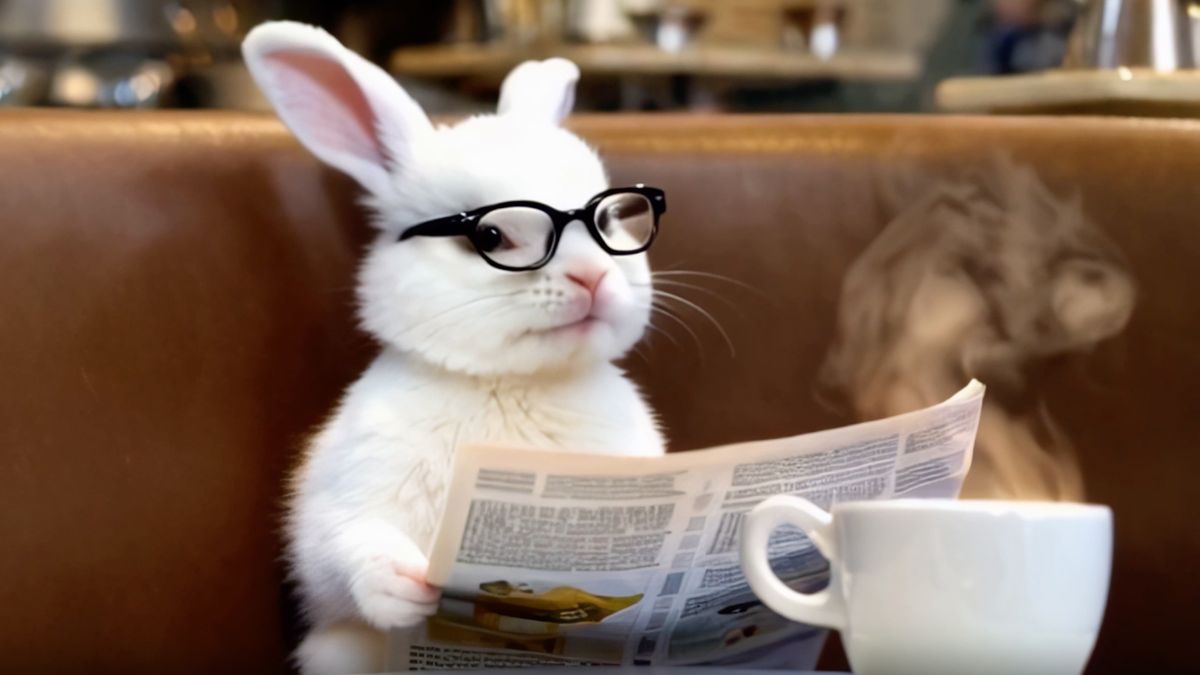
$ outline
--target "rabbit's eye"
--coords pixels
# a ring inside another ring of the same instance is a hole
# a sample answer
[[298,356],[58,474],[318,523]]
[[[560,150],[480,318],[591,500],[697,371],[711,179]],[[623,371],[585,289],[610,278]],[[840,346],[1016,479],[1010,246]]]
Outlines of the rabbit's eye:
[[536,262],[539,252],[536,242],[551,241],[555,233],[553,220],[542,210],[525,206],[507,206],[489,211],[480,218],[470,238],[478,251],[494,263],[515,268],[519,268]]
[[477,229],[475,234],[474,241],[477,247],[484,252],[491,252],[505,249],[512,248],[512,244],[498,227],[491,225],[484,225]]

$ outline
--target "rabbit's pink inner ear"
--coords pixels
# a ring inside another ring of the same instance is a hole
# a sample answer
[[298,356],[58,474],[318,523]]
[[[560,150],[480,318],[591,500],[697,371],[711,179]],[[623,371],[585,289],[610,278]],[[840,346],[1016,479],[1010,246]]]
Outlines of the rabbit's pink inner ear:
[[280,107],[290,113],[295,131],[309,147],[322,148],[354,156],[383,167],[386,154],[377,134],[377,120],[370,104],[359,86],[342,66],[321,55],[302,52],[281,52],[266,56],[266,60],[274,66],[273,83],[283,100]]

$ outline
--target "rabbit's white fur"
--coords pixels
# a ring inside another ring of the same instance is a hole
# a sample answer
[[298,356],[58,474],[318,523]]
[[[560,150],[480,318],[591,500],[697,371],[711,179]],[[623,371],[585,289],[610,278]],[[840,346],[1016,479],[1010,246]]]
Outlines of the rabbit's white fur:
[[[434,610],[438,593],[425,584],[426,553],[443,508],[448,468],[456,445],[485,441],[617,455],[661,455],[664,444],[653,415],[635,387],[612,362],[635,345],[648,324],[651,296],[649,267],[644,255],[609,257],[579,224],[568,225],[554,260],[538,272],[514,273],[492,269],[457,238],[417,237],[397,243],[400,229],[425,220],[504,200],[530,199],[565,210],[579,207],[608,184],[600,159],[580,140],[557,125],[570,109],[577,69],[561,59],[528,63],[516,68],[503,85],[499,115],[474,117],[451,127],[433,127],[418,106],[391,78],[317,29],[293,23],[269,23],[252,30],[242,47],[252,74],[287,125],[314,155],[359,180],[381,231],[362,265],[359,287],[361,325],[383,343],[383,353],[350,388],[328,425],[316,436],[294,480],[287,527],[290,560],[312,628],[296,654],[303,672],[373,671],[382,667],[383,629],[415,625]],[[599,280],[593,294],[579,280]]]

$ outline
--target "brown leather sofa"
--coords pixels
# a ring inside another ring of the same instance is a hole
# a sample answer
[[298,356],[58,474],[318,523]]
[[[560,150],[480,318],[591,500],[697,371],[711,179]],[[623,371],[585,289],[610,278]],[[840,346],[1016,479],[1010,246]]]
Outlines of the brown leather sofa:
[[[689,316],[694,337],[670,323],[628,363],[664,417],[675,449],[804,432],[916,404],[975,374],[988,381],[998,403],[992,452],[1058,452],[1070,485],[1072,447],[1087,498],[1115,507],[1117,535],[1111,600],[1090,673],[1195,672],[1194,630],[1200,597],[1197,507],[1200,317],[1194,286],[1200,253],[1200,124],[1177,121],[912,117],[584,117],[572,123],[607,156],[614,183],[642,181],[666,188],[671,206],[652,257],[658,269],[689,269],[733,278],[680,277],[727,331],[736,357],[705,318]],[[368,236],[351,182],[315,163],[273,118],[214,113],[107,114],[22,111],[0,114],[0,672],[281,672],[296,625],[279,558],[278,519],[282,477],[300,445],[375,349],[352,320],[352,280],[359,249]],[[1087,259],[1065,290],[1050,292],[1045,272],[1066,256]],[[931,272],[954,288],[904,295],[914,273]],[[1101,286],[1099,311],[1071,293]],[[974,227],[994,232],[981,240],[944,238]],[[1057,320],[1093,332],[1066,337]],[[1000,482],[1021,492],[1019,470]],[[832,642],[825,665],[837,666],[841,656]],[[976,289],[965,306],[953,289]],[[980,474],[1005,471],[980,459]],[[997,486],[985,480],[973,488],[983,495]],[[1004,183],[1022,170],[1035,179]],[[1021,268],[1024,253],[1041,261]]]

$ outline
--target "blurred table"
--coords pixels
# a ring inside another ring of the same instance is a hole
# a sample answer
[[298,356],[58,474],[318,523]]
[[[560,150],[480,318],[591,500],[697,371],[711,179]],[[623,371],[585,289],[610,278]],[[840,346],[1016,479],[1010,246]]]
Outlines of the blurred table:
[[852,675],[848,673],[829,673],[829,671],[801,670],[745,670],[727,667],[704,668],[700,667],[689,667],[669,668],[664,665],[629,665],[629,667],[594,667],[581,668],[577,667],[547,668],[532,668],[516,670],[509,668],[486,668],[479,670],[442,670],[445,675],[511,675],[520,671],[536,673],[540,675],[578,675],[585,673],[592,675],[782,675]]
[[1016,113],[1104,114],[1155,117],[1200,117],[1200,70],[1185,70],[1166,72],[1119,68],[1108,70],[1058,70],[1026,75],[948,79],[939,85],[936,94],[938,108],[946,112],[965,113]]
[[920,59],[915,53],[847,50],[825,60],[801,51],[717,45],[694,45],[673,53],[651,45],[582,45],[566,44],[519,48],[502,45],[464,44],[404,48],[394,51],[389,62],[393,74],[420,77],[501,77],[521,61],[559,56],[577,63],[583,75],[687,75],[713,77],[799,80],[812,79],[903,81],[918,77],[921,67]]

